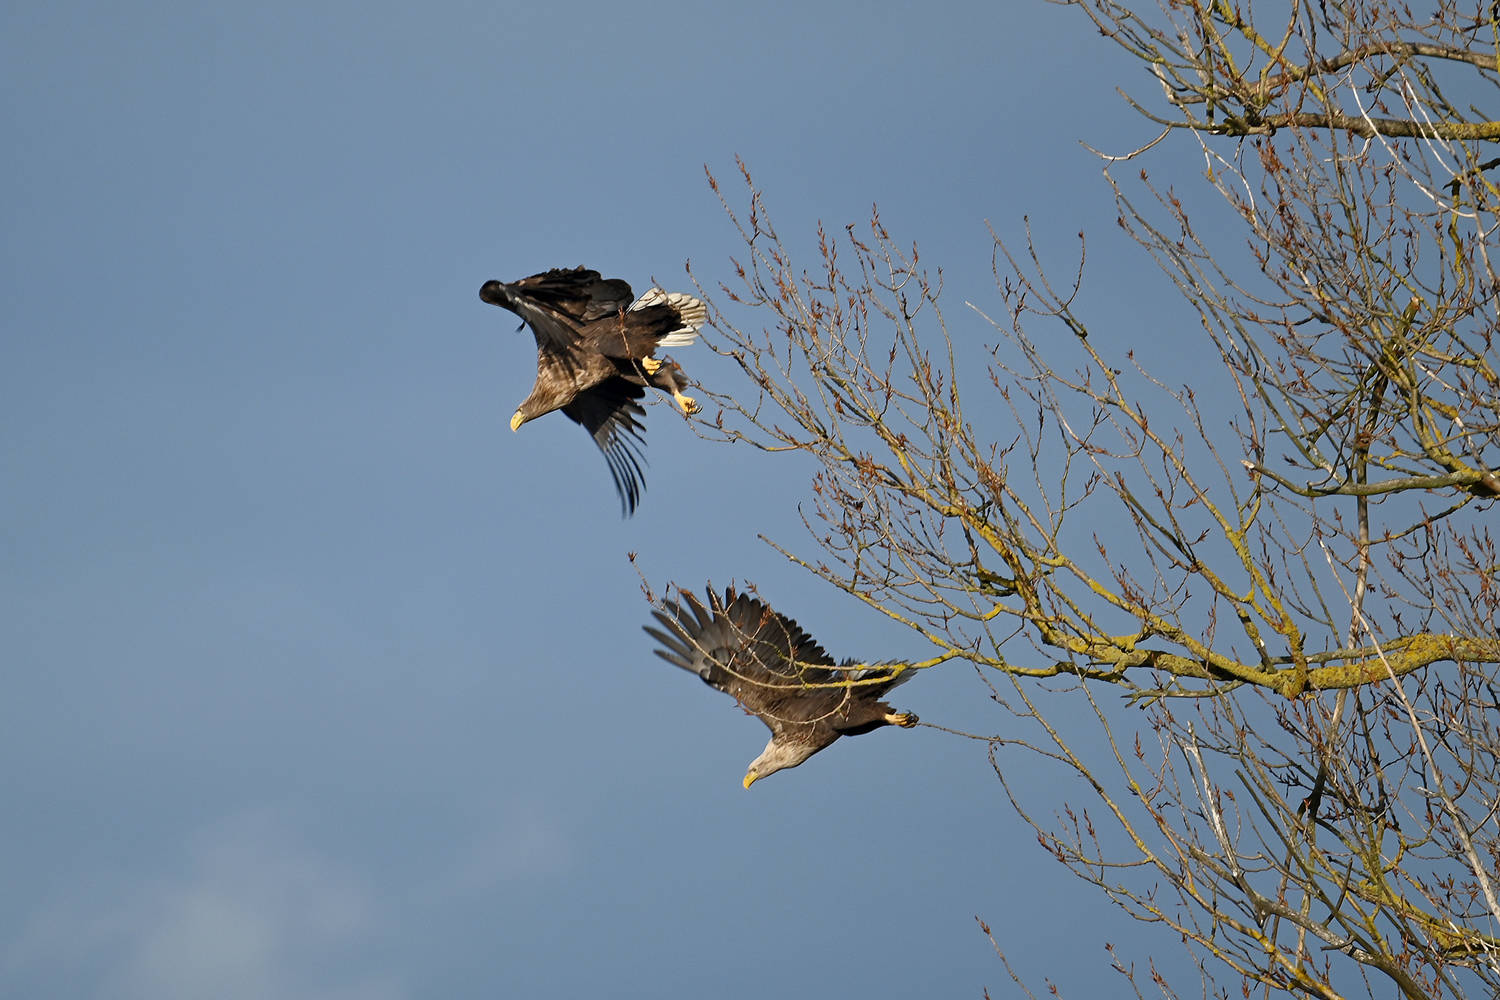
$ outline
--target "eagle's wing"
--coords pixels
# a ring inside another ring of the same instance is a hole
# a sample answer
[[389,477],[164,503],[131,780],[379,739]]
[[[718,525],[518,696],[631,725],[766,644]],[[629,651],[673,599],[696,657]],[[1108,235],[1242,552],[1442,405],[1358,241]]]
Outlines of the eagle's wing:
[[681,602],[664,601],[668,613],[657,611],[654,616],[669,632],[646,627],[646,631],[666,648],[655,651],[662,659],[698,674],[708,684],[735,697],[748,710],[770,723],[770,715],[785,719],[788,703],[804,703],[810,718],[824,711],[817,706],[840,700],[842,693],[837,689],[805,688],[805,684],[827,683],[842,678],[828,654],[792,620],[775,612],[762,602],[745,594],[736,595],[731,587],[722,601],[710,590],[707,606],[690,592],[680,592]]
[[626,515],[633,513],[644,490],[644,477],[641,469],[645,410],[637,401],[646,394],[644,389],[618,377],[614,377],[580,394],[561,411],[589,432],[605,457]]
[[633,294],[630,284],[622,279],[603,279],[600,272],[580,267],[573,269],[555,269],[521,279],[510,286],[516,293],[582,322],[622,312],[632,304]]
[[586,322],[607,316],[616,315],[630,306],[634,297],[631,286],[622,279],[602,279],[597,272],[589,272],[594,279],[587,287],[587,299],[584,305],[582,317]]
[[578,328],[552,311],[526,298],[518,296],[514,301],[514,309],[532,329],[536,339],[539,351],[551,351],[558,354],[570,353],[581,340]]
[[532,327],[540,346],[548,345],[565,350],[577,344],[581,338],[579,328],[582,324],[621,314],[632,304],[633,294],[629,283],[621,279],[603,279],[599,272],[580,267],[572,270],[555,269],[522,279],[506,287],[510,293],[510,306]]

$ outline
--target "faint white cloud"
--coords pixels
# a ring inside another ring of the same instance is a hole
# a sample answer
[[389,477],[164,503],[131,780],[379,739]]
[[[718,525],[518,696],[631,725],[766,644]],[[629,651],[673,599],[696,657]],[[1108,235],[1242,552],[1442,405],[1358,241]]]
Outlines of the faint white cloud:
[[90,994],[113,1000],[397,1000],[405,993],[393,976],[369,972],[367,951],[379,927],[370,900],[357,884],[294,843],[274,817],[260,814],[239,818],[200,837],[186,875],[149,884],[97,883],[60,901],[33,921],[26,934],[7,950],[6,964],[13,971],[39,969],[60,961],[94,969]]

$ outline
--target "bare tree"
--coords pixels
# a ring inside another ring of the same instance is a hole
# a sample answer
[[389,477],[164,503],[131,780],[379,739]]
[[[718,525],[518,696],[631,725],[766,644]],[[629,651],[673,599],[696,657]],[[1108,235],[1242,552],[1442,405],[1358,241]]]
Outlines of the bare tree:
[[[1103,157],[1122,225],[1159,264],[1200,320],[1197,330],[1222,364],[1212,380],[1179,388],[1147,371],[1077,304],[1083,266],[1058,283],[1029,239],[1018,254],[997,237],[992,344],[951,336],[938,302],[941,282],[873,218],[870,230],[820,235],[816,270],[796,267],[746,172],[749,212],[730,212],[746,245],[736,279],[711,296],[720,350],[737,361],[753,388],[721,395],[712,434],[761,448],[805,452],[819,460],[807,522],[822,553],[787,557],[921,635],[934,649],[923,669],[958,660],[973,665],[1010,717],[990,749],[998,776],[1040,757],[1082,779],[1086,806],[1014,802],[1055,857],[1135,917],[1169,926],[1193,951],[1207,995],[1281,991],[1329,998],[1397,990],[1406,997],[1493,995],[1500,990],[1500,638],[1500,560],[1486,522],[1500,493],[1500,387],[1497,328],[1495,122],[1476,107],[1500,95],[1500,7],[1462,11],[1446,0],[1424,18],[1396,5],[1169,3],[1140,12],[1103,0],[1074,0],[1101,31],[1143,61],[1167,105],[1129,99],[1162,133],[1128,157]],[[1190,221],[1190,196],[1153,185],[1140,164],[1193,157],[1242,229],[1227,239],[1202,235]]]

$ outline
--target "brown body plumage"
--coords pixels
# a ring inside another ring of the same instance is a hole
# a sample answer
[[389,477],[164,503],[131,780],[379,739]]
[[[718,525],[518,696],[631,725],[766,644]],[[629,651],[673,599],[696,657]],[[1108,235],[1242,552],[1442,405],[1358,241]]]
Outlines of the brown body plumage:
[[706,605],[693,594],[679,590],[680,602],[667,601],[654,616],[669,632],[646,627],[646,631],[666,648],[655,652],[665,660],[699,675],[706,683],[733,696],[746,711],[759,717],[771,730],[773,736],[762,755],[752,762],[743,781],[745,786],[776,771],[797,766],[843,736],[859,735],[887,725],[915,726],[916,716],[894,712],[881,698],[910,676],[902,664],[861,665],[851,659],[838,664],[795,623],[756,599],[728,588],[722,599],[710,588]]
[[706,307],[694,297],[653,288],[636,301],[628,283],[582,268],[555,269],[510,283],[487,281],[479,291],[482,300],[517,313],[532,329],[537,343],[537,375],[533,389],[510,420],[513,431],[529,420],[559,409],[589,432],[605,456],[626,514],[634,512],[644,488],[641,460],[644,409],[639,402],[648,387],[670,392],[685,414],[696,411],[697,403],[683,393],[689,383],[677,362],[655,357],[659,348],[690,345],[706,319]]

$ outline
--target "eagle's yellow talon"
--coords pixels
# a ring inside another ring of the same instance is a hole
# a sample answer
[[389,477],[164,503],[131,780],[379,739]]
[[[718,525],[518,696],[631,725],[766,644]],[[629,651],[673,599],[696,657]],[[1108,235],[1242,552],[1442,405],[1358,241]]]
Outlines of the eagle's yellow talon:
[[674,398],[681,409],[684,415],[690,415],[699,411],[700,407],[696,400],[690,397],[680,393],[674,392]]
[[653,375],[665,364],[661,361],[653,358],[646,358],[641,360],[640,364],[647,374]]
[[905,728],[911,728],[916,726],[919,720],[916,715],[909,713],[888,713],[885,718],[888,723]]

